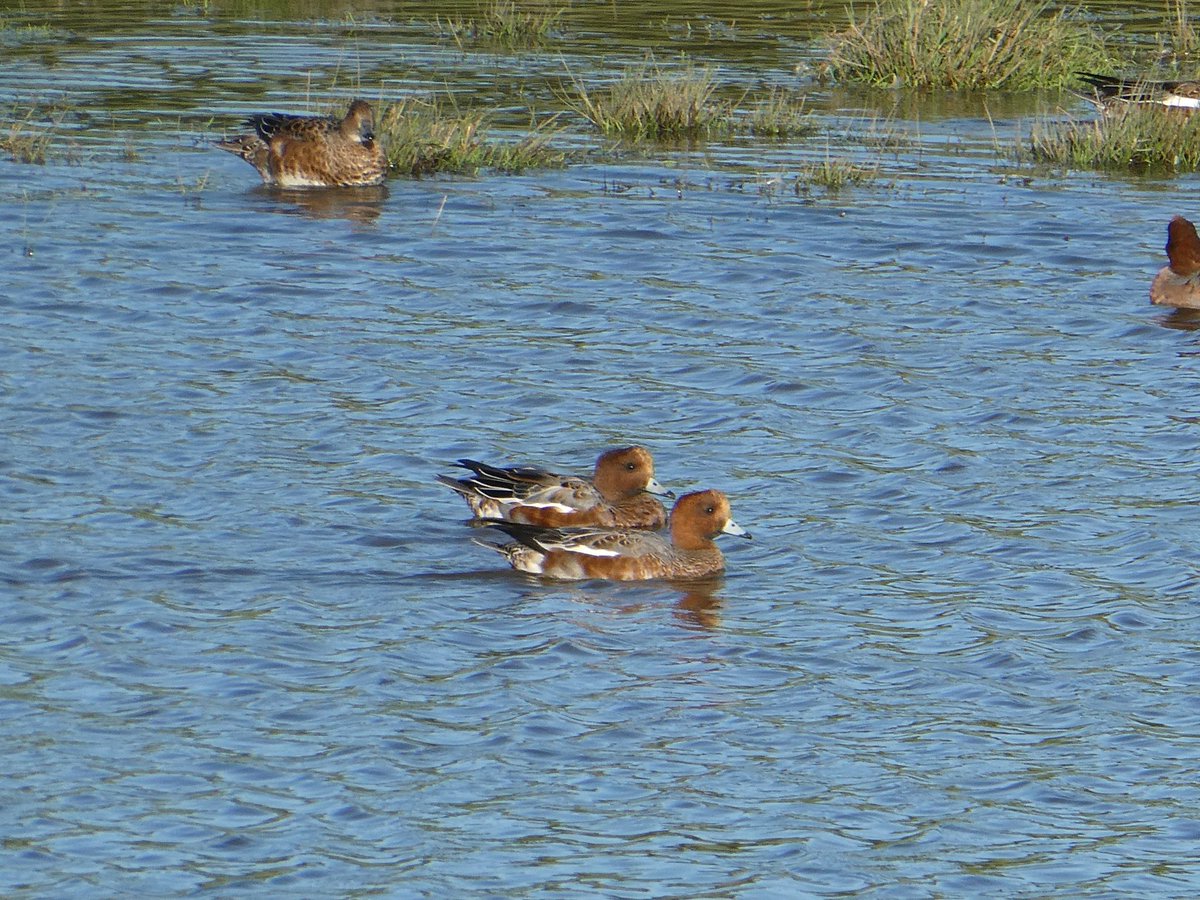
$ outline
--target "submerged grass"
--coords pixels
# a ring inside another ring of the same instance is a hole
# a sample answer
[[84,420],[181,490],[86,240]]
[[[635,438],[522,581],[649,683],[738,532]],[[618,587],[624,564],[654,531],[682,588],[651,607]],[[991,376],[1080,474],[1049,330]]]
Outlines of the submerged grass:
[[782,173],[757,176],[753,182],[759,194],[774,198],[787,191],[799,196],[809,197],[819,188],[830,194],[835,194],[848,187],[871,184],[880,178],[881,165],[878,161],[869,165],[864,165],[847,158],[839,158],[828,154],[825,158],[801,165],[794,176]]
[[556,6],[549,2],[519,2],[515,0],[494,0],[480,9],[477,17],[436,19],[435,24],[438,29],[452,38],[461,47],[469,43],[492,43],[511,48],[537,47],[549,41],[566,11],[566,6]]
[[860,165],[850,160],[827,157],[822,160],[802,167],[794,184],[794,190],[797,195],[809,192],[814,187],[821,187],[832,192],[838,191],[846,187],[871,183],[878,179],[880,169],[878,164],[869,167]]
[[1170,109],[1155,105],[1130,103],[1115,108],[1107,114],[1093,120],[1047,121],[1037,123],[1032,127],[1028,141],[1018,148],[1017,154],[1020,159],[1079,169],[1092,169],[1140,174],[1173,174],[1200,171],[1200,117],[1187,110]]
[[1102,32],[1047,0],[878,0],[860,20],[851,6],[851,25],[828,38],[830,54],[822,70],[831,78],[886,86],[933,87],[957,89],[1065,87],[1077,70],[1106,71],[1116,67]]
[[512,142],[499,142],[488,139],[488,111],[458,108],[451,100],[432,98],[410,98],[387,107],[381,116],[376,129],[386,149],[390,167],[399,174],[414,176],[443,173],[473,175],[486,168],[511,174],[538,168],[555,168],[565,165],[565,154],[550,145],[555,132],[551,123],[536,125],[524,139]]
[[14,162],[37,164],[47,163],[56,133],[67,113],[65,109],[54,107],[42,107],[35,104],[26,108],[15,106],[10,109],[0,125],[0,151],[7,153]]
[[9,15],[0,13],[0,47],[13,47],[35,42],[47,41],[61,36],[65,33],[44,23],[22,22]]

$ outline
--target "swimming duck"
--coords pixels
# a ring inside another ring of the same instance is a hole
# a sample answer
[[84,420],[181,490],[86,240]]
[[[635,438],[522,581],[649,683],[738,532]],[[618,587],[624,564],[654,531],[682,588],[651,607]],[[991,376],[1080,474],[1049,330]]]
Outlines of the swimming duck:
[[1150,297],[1153,304],[1189,309],[1200,309],[1200,238],[1193,223],[1178,214],[1168,223],[1168,239],[1165,249],[1170,263],[1158,272],[1150,287]]
[[592,477],[556,474],[533,466],[498,467],[470,459],[460,459],[456,464],[472,471],[472,475],[459,479],[438,475],[437,480],[463,496],[477,517],[494,518],[546,527],[598,525],[608,527],[660,529],[667,519],[663,505],[652,494],[674,497],[655,479],[653,458],[648,450],[638,445],[607,450],[598,457]]
[[650,531],[601,528],[546,528],[495,519],[485,520],[487,526],[505,532],[517,542],[502,545],[482,544],[503,554],[514,568],[520,571],[566,580],[591,579],[628,580],[705,578],[724,571],[724,558],[712,539],[722,533],[750,538],[750,534],[732,519],[729,501],[720,491],[709,489],[683,495],[676,501],[670,517],[670,537]]
[[374,185],[383,182],[387,171],[386,155],[375,137],[373,111],[365,100],[352,101],[344,118],[300,116],[272,113],[252,116],[243,123],[253,128],[254,132],[214,143],[217,147],[241,157],[257,170],[265,183],[285,188]]

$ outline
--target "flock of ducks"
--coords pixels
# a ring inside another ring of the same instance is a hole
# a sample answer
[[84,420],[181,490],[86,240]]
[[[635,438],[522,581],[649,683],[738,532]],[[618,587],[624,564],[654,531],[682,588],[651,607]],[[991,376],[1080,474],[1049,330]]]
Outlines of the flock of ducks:
[[[438,481],[465,498],[477,523],[504,533],[514,540],[499,545],[476,541],[502,554],[516,570],[561,579],[600,578],[618,580],[705,578],[724,571],[724,558],[712,539],[723,533],[751,537],[732,517],[728,499],[718,490],[708,489],[685,494],[676,501],[669,516],[657,496],[674,497],[655,480],[653,458],[644,447],[609,449],[598,458],[592,477],[556,474],[531,466],[498,467],[466,458],[457,464],[471,473],[463,477],[438,476]],[[375,136],[373,111],[367,101],[355,99],[342,119],[269,113],[252,116],[243,123],[252,131],[215,144],[252,164],[266,184],[284,188],[380,185],[387,175],[387,156]],[[1149,295],[1154,304],[1200,310],[1200,237],[1191,221],[1176,215],[1168,225],[1167,264],[1154,278]],[[1200,109],[1200,82],[1147,82],[1079,72],[1095,93],[1090,98],[1103,112],[1125,103],[1151,103],[1175,109]]]
[[[355,98],[342,119],[270,113],[251,116],[243,123],[253,131],[214,144],[240,157],[255,168],[265,184],[284,188],[365,186],[382,184],[387,174],[387,157],[375,134],[373,109],[365,100]],[[1200,239],[1192,222],[1178,215],[1169,223],[1166,250],[1169,262],[1154,278],[1149,294],[1153,304],[1200,311]],[[1081,72],[1077,76],[1091,87],[1093,94],[1083,95],[1105,113],[1125,104],[1153,104],[1170,109],[1191,110],[1200,108],[1200,81],[1145,81]]]
[[729,500],[719,490],[709,489],[685,494],[676,500],[669,516],[655,495],[673,497],[655,478],[653,459],[645,448],[635,446],[608,450],[598,457],[592,476],[560,475],[530,466],[499,467],[464,458],[457,463],[472,474],[460,478],[439,475],[437,480],[465,498],[478,524],[503,532],[515,540],[500,544],[475,541],[502,554],[516,570],[559,579],[608,579],[612,580],[693,579],[715,576],[724,570],[724,558],[712,539],[723,533],[750,538],[750,534],[732,519]]
[[[645,448],[635,446],[609,450],[599,456],[592,477],[556,474],[531,466],[500,467],[465,458],[457,463],[471,473],[464,477],[438,476],[438,480],[465,498],[477,523],[504,532],[515,540],[500,545],[478,542],[503,554],[515,570],[562,579],[689,579],[710,577],[724,571],[724,558],[712,539],[722,533],[751,537],[732,518],[728,499],[718,490],[701,490],[679,497],[669,516],[656,495],[674,496],[655,480],[653,458]],[[254,115],[243,122],[251,131],[215,144],[251,164],[266,184],[282,188],[363,186],[382,183],[387,173],[386,154],[375,137],[373,111],[366,101],[355,99],[342,119],[273,113]]]

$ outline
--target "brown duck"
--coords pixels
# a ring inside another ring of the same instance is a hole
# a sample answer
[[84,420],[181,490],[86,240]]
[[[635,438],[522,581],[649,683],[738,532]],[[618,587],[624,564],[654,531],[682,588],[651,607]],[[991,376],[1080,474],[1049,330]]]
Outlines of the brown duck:
[[463,496],[476,517],[494,518],[546,527],[598,525],[608,527],[660,529],[666,523],[666,510],[652,494],[674,497],[656,480],[652,455],[644,447],[632,446],[607,450],[599,456],[592,477],[556,474],[533,466],[498,467],[470,459],[460,459],[457,464],[471,471],[471,475],[461,478],[438,475],[437,480]]
[[721,533],[750,537],[749,533],[732,519],[729,501],[720,491],[709,489],[683,495],[675,504],[670,517],[670,537],[651,531],[598,528],[544,528],[495,519],[485,520],[485,524],[508,534],[517,542],[501,545],[483,544],[503,554],[515,570],[566,580],[591,579],[628,580],[709,578],[724,570],[723,555],[712,540]]
[[243,123],[255,131],[215,143],[217,147],[241,157],[256,169],[266,184],[282,187],[330,187],[376,185],[384,180],[387,170],[386,155],[375,137],[373,110],[365,100],[354,100],[343,118],[301,116],[273,113],[252,116]]
[[1193,223],[1178,214],[1168,223],[1168,239],[1165,247],[1169,263],[1157,273],[1150,290],[1150,298],[1154,304],[1186,309],[1200,309],[1200,238]]

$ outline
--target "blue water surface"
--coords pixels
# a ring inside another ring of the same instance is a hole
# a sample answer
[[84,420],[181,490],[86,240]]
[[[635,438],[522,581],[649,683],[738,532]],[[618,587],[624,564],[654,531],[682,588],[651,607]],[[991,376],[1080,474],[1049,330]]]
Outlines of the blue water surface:
[[[1195,557],[1198,333],[1146,299],[1170,215],[1189,211],[1195,177],[1159,185],[1053,172],[1016,177],[994,155],[995,133],[1020,123],[969,118],[889,124],[912,138],[870,184],[836,193],[790,189],[800,164],[830,152],[820,141],[617,155],[517,177],[396,179],[380,191],[273,193],[198,124],[244,102],[214,87],[211,104],[163,98],[177,118],[81,129],[72,153],[40,165],[0,160],[0,593],[1,892],[9,896],[365,896],[1193,896],[1200,885],[1200,706]],[[521,576],[474,539],[463,503],[433,479],[461,456],[587,471],[601,449],[632,443],[650,447],[668,488],[720,487],[755,540],[722,539],[729,571],[714,584],[558,584]],[[49,82],[118,77],[130,48],[97,40],[56,61],[23,58]],[[179,52],[216,70],[223,44],[206,30]],[[188,16],[144,25],[147,38],[191,28]]]

